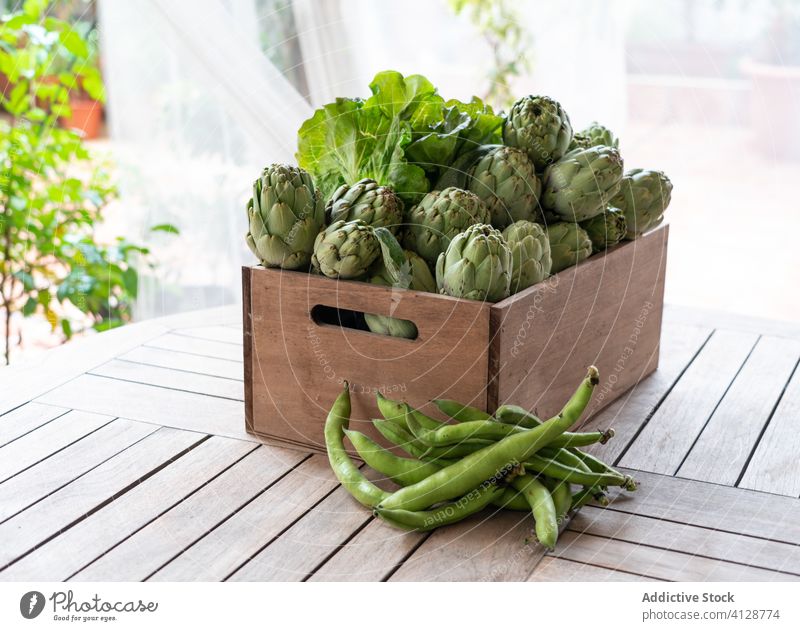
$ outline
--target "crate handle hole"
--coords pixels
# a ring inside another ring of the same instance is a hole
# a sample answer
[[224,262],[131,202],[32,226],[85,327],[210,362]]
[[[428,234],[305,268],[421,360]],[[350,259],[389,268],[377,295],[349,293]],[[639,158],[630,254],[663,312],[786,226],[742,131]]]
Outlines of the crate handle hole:
[[367,323],[367,317],[378,317],[378,314],[368,314],[364,312],[322,305],[315,305],[310,312],[311,319],[319,326],[332,326],[368,332],[398,339],[416,340],[418,336],[418,328],[412,321],[396,318],[394,324],[400,330],[404,332],[403,336],[393,336],[386,333],[371,331]]

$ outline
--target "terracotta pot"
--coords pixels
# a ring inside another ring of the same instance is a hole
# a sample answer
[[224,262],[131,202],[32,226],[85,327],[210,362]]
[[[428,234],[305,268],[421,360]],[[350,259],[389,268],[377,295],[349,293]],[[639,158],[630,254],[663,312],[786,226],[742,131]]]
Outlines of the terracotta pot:
[[783,160],[800,160],[800,118],[797,114],[800,103],[800,66],[782,66],[760,63],[748,60],[742,64],[743,71],[749,76],[752,84],[751,97],[751,126],[755,133],[755,146],[765,157]]
[[99,136],[102,123],[103,107],[101,103],[87,97],[71,95],[70,100],[70,107],[72,111],[71,118],[61,118],[61,125],[67,128],[71,128],[82,132],[86,139],[95,139]]

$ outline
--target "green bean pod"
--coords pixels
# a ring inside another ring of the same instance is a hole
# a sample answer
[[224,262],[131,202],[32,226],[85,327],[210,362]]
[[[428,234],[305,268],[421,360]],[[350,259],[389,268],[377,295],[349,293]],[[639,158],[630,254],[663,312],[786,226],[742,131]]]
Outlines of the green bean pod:
[[[482,438],[472,438],[468,437],[468,432],[464,431],[459,432],[454,430],[465,424],[445,425],[441,425],[435,430],[429,429],[420,424],[418,416],[409,410],[406,417],[406,424],[409,428],[411,432],[418,441],[430,447],[450,449],[452,447],[460,445],[473,445],[477,449],[493,444],[494,440]],[[452,436],[456,437],[460,434],[464,434],[462,438],[444,443],[436,438],[443,431],[445,436]]]
[[598,502],[601,506],[607,506],[609,502],[608,498],[604,492],[598,487],[594,487],[584,486],[580,491],[571,496],[571,501],[572,509],[574,510],[584,505],[593,499]]
[[[478,421],[466,421],[456,424],[441,425],[437,430],[426,430],[417,436],[421,441],[432,446],[443,446],[461,443],[468,440],[483,440],[490,444],[520,431],[528,431],[524,429],[519,430],[513,426],[501,424],[494,421],[480,420]],[[413,423],[414,419],[407,419],[407,423]]]
[[549,446],[556,446],[564,448],[586,446],[597,443],[604,444],[615,435],[614,429],[610,428],[608,430],[591,432],[586,432],[572,433],[566,432],[560,437],[551,443]]
[[399,447],[414,458],[421,458],[426,453],[427,447],[418,442],[410,432],[404,427],[392,421],[381,419],[373,419],[372,422],[381,435],[394,445]]
[[637,487],[635,480],[630,476],[626,476],[614,468],[595,457],[578,449],[569,450],[576,456],[581,459],[588,468],[594,472],[611,474],[617,476],[625,477],[626,483],[623,487],[630,492],[634,492]]
[[330,464],[338,480],[356,500],[362,504],[371,508],[383,501],[389,494],[378,487],[368,480],[351,459],[344,447],[344,431],[349,424],[351,410],[349,384],[345,381],[343,391],[336,399],[326,419],[324,430],[325,441]]
[[605,473],[590,473],[565,465],[554,459],[548,459],[535,455],[524,460],[526,469],[540,473],[549,477],[577,484],[592,486],[602,485],[607,486],[626,486],[628,481],[626,476],[618,476]]
[[519,406],[513,405],[501,405],[495,412],[494,418],[501,423],[520,426],[529,429],[531,429],[543,423],[536,415]]
[[551,494],[556,510],[557,519],[560,525],[570,510],[572,502],[572,498],[570,486],[568,482],[544,477],[542,480],[543,484],[547,487]]
[[503,495],[503,491],[494,484],[486,484],[472,490],[457,500],[431,510],[420,510],[392,509],[381,506],[376,507],[373,511],[375,515],[385,520],[391,524],[408,530],[427,531],[439,527],[455,523],[479,511],[492,502],[498,500]]
[[344,430],[345,434],[353,445],[359,455],[368,466],[387,477],[399,485],[404,486],[415,483],[438,471],[442,467],[416,459],[404,458],[400,457],[385,449],[363,433],[352,430]]
[[403,402],[394,400],[385,396],[380,392],[376,392],[376,398],[378,409],[385,420],[390,421],[405,428],[405,405]]
[[419,510],[462,495],[486,481],[503,475],[508,469],[526,461],[545,445],[561,434],[577,421],[588,403],[595,386],[599,381],[598,370],[592,366],[574,394],[566,404],[559,415],[528,431],[515,434],[466,456],[462,460],[443,469],[422,481],[398,490],[382,502],[382,508],[394,509]]
[[559,448],[555,449],[549,446],[541,450],[536,455],[541,458],[553,460],[559,463],[586,473],[592,473],[591,469],[576,455],[566,448]]
[[530,474],[526,474],[512,480],[511,485],[517,490],[522,493],[531,509],[535,522],[535,532],[540,543],[548,549],[554,549],[558,535],[558,522],[555,504],[550,492],[543,484]]
[[448,399],[436,399],[433,402],[442,412],[451,418],[460,422],[483,421],[492,419],[491,415],[478,408],[460,403],[456,401]]

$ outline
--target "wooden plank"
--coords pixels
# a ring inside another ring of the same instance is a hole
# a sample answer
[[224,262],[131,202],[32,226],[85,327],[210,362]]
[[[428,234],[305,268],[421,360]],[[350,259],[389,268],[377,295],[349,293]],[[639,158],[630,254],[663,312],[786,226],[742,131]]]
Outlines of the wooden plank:
[[796,497],[800,496],[800,468],[797,461],[800,450],[800,387],[800,370],[796,370],[759,443],[747,467],[740,483],[741,487],[766,491]]
[[167,333],[147,342],[146,346],[197,355],[239,362],[242,362],[242,351],[241,346],[231,344]]
[[717,559],[765,569],[790,573],[800,576],[800,546],[715,530],[587,506],[574,516],[567,528],[572,531],[645,545]]
[[[687,458],[678,471],[678,476],[735,486],[741,474],[796,365],[800,356],[800,340],[772,337],[762,337],[711,418]],[[788,471],[782,470],[780,478],[785,479],[790,476]],[[770,450],[770,460],[776,455]],[[761,488],[768,491],[772,488]]]
[[[685,325],[675,325],[665,321],[662,331],[660,361],[658,370],[632,388],[624,395],[579,426],[584,431],[590,431],[595,429],[613,427],[616,432],[615,438],[604,445],[594,445],[586,450],[608,462],[613,463],[635,436],[641,426],[650,415],[700,349],[706,342],[712,331],[708,328]],[[602,405],[608,375],[601,375],[601,383],[598,387],[586,415],[593,414],[596,400]]]
[[[144,477],[199,442],[204,438],[195,433],[162,428],[31,507],[0,525],[0,539],[4,544],[0,549],[0,567],[3,567],[89,514],[105,503],[137,483]],[[2,572],[0,578],[5,578]]]
[[616,510],[718,530],[800,545],[800,503],[794,498],[655,474],[627,470],[636,477],[640,489],[632,494],[611,490],[612,502],[608,510]]
[[402,562],[429,534],[423,533],[402,531],[388,525],[380,519],[373,519],[331,558],[310,577],[309,581],[381,581],[388,577]]
[[113,360],[92,370],[89,374],[126,381],[157,386],[165,388],[243,401],[244,397],[242,382],[217,377],[162,368],[117,360]]
[[194,431],[253,441],[258,440],[245,432],[243,420],[243,402],[160,388],[148,385],[118,381],[86,374],[44,395],[37,401],[101,413],[114,414],[137,420]]
[[117,419],[95,431],[50,457],[45,459],[21,473],[0,484],[0,523],[57,490],[158,429],[153,425],[122,419]]
[[148,365],[225,378],[243,380],[243,375],[242,365],[238,362],[194,355],[144,346],[140,346],[120,356],[116,359]]
[[[214,528],[306,457],[303,453],[269,447],[259,447],[217,477],[106,553],[96,561],[69,579],[84,581],[142,581]],[[137,522],[142,520],[141,509],[147,514],[151,513],[148,503],[141,507],[131,505],[132,491],[124,506],[116,507],[116,513],[135,514]],[[174,464],[149,480],[155,484],[162,484],[161,474],[174,469]],[[98,512],[86,526],[97,531]],[[203,444],[177,463],[181,464],[208,443]],[[67,539],[76,539],[70,530],[66,535]],[[51,567],[50,561],[46,560],[42,565]],[[205,470],[198,481],[208,476]],[[163,499],[162,506],[172,500]],[[188,473],[184,467],[180,474]],[[81,556],[88,556],[81,551]]]
[[612,570],[637,574],[663,580],[678,581],[787,581],[797,579],[793,575],[759,569],[738,564],[667,550],[569,531],[565,531],[559,539],[559,544],[552,554],[558,558],[605,567]]
[[114,417],[73,410],[6,445],[0,449],[0,482],[22,471],[110,422]]
[[[353,500],[348,491],[341,486],[228,579],[234,581],[302,581],[328,558],[338,551],[345,542],[359,529],[372,519],[371,513]],[[374,481],[380,480],[381,475],[368,469],[364,472],[368,478]],[[381,481],[382,486],[387,486]]]
[[526,581],[531,582],[630,582],[634,581],[651,582],[657,580],[638,575],[600,567],[584,563],[579,563],[546,555],[536,567],[533,573]]
[[709,326],[725,329],[750,332],[758,334],[800,340],[800,323],[755,317],[726,311],[693,306],[692,307],[669,304],[665,306],[665,318],[675,323]]
[[338,483],[325,456],[314,455],[303,463],[185,551],[149,579],[172,581],[201,580],[221,581],[234,572],[284,530],[291,525],[336,487]]
[[0,416],[0,446],[4,445],[37,428],[65,413],[69,409],[31,402]]
[[675,473],[708,419],[723,396],[757,340],[756,334],[716,330],[702,350],[640,433],[620,460],[621,466],[670,475]]
[[[324,447],[323,422],[329,406],[341,390],[342,380],[347,379],[352,387],[352,427],[376,437],[377,433],[368,421],[378,415],[375,391],[406,398],[414,407],[427,407],[434,398],[447,397],[465,401],[474,399],[485,408],[489,336],[489,305],[480,301],[462,300],[443,295],[384,287],[361,282],[342,281],[290,271],[252,267],[243,271],[250,276],[250,302],[246,307],[252,326],[251,345],[253,430],[266,436],[305,444],[312,448]],[[416,322],[419,333],[416,340],[400,339],[313,320],[311,310],[318,306],[387,315]]]
[[[654,370],[658,363],[659,334],[661,326],[668,226],[664,225],[632,243],[624,243],[561,272],[540,283],[491,306],[490,405],[511,403],[535,410],[544,418],[557,414],[582,377],[588,365],[597,365],[601,375],[614,375],[614,380],[605,382],[605,396],[601,403],[606,405]],[[601,401],[597,398],[594,408],[599,409]]]
[[242,338],[241,325],[239,325],[239,330],[227,326],[217,325],[215,326],[201,326],[189,328],[184,328],[174,329],[172,333],[178,335],[194,338],[220,342],[242,346]]
[[538,544],[532,531],[533,521],[527,513],[507,511],[486,511],[457,524],[434,531],[391,577],[390,581],[516,581],[525,580],[532,572],[544,554],[544,548]]

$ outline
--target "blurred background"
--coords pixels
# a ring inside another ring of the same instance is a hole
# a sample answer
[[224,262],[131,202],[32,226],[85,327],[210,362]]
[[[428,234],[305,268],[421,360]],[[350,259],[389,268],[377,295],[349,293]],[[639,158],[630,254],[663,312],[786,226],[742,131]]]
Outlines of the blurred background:
[[[0,81],[8,130],[18,117],[7,107],[20,80],[18,51],[32,42],[53,53],[39,76],[57,76],[66,91],[66,109],[52,118],[55,126],[77,132],[88,152],[64,178],[108,178],[108,187],[93,199],[89,233],[102,265],[110,261],[120,270],[111,277],[88,269],[92,254],[67,243],[83,266],[78,289],[56,296],[58,280],[42,285],[46,275],[4,268],[3,326],[11,359],[60,343],[74,335],[168,313],[232,303],[240,298],[240,265],[252,259],[244,243],[245,207],[252,181],[266,163],[293,160],[298,126],[319,106],[339,96],[367,95],[371,76],[384,68],[426,75],[446,98],[481,96],[500,109],[527,93],[551,95],[565,107],[576,130],[596,119],[616,132],[626,166],[665,170],[675,186],[667,216],[671,229],[666,302],[784,320],[797,320],[800,313],[800,212],[795,193],[800,171],[800,0],[630,0],[551,2],[536,0],[190,0],[78,0],[63,2],[0,0],[3,27],[25,33],[12,44],[0,37]],[[107,293],[96,308],[72,308],[62,297],[92,295],[94,285]],[[63,63],[64,48],[72,62],[56,73],[52,64]],[[4,163],[14,148],[6,142]],[[51,45],[46,32],[59,32]],[[87,46],[76,45],[74,32]]]

